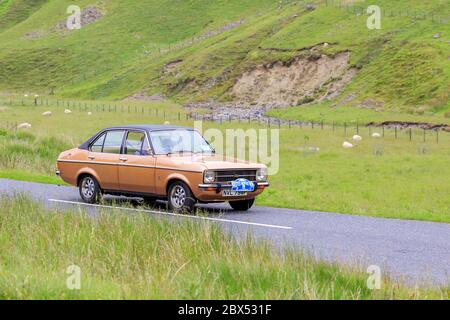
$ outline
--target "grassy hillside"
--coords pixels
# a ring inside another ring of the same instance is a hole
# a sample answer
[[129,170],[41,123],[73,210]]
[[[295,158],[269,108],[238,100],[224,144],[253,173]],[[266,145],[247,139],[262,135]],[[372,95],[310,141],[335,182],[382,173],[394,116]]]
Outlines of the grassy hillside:
[[[334,100],[340,105],[359,106],[368,100],[383,105],[384,108],[412,112],[418,109],[430,112],[443,112],[449,108],[450,74],[449,44],[450,38],[450,24],[444,19],[450,16],[450,7],[447,1],[405,1],[379,0],[375,3],[366,1],[344,1],[353,5],[348,8],[339,6],[339,2],[307,1],[316,4],[316,10],[308,10],[302,1],[280,8],[279,3],[270,0],[176,1],[171,0],[77,1],[81,7],[94,6],[104,14],[100,19],[75,31],[69,32],[53,29],[57,23],[65,20],[67,7],[72,2],[63,0],[51,0],[39,7],[36,1],[22,0],[0,5],[0,17],[3,22],[13,6],[25,8],[32,5],[39,10],[22,22],[0,32],[0,90],[31,90],[47,93],[54,88],[57,95],[91,98],[108,98],[121,99],[140,91],[149,95],[163,93],[177,101],[232,100],[230,89],[241,74],[259,64],[287,61],[299,55],[312,56],[306,49],[327,42],[329,46],[321,47],[314,53],[331,55],[343,51],[351,51],[351,65],[360,71],[344,92],[343,96],[352,95],[351,101]],[[382,30],[366,29],[366,9],[369,4],[377,4],[383,9]],[[7,24],[21,19],[6,18]],[[440,33],[441,37],[435,39],[433,35]],[[301,108],[298,112],[295,117],[301,117]]]

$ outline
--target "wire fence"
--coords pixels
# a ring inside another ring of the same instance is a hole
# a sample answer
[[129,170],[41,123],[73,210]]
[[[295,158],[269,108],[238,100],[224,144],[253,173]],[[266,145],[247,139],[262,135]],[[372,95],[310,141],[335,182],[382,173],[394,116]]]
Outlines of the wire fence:
[[[377,3],[370,3],[366,2],[362,3],[359,1],[337,0],[315,0],[305,1],[285,0],[280,2],[279,9],[289,6],[294,6],[299,5],[303,8],[313,10],[320,6],[333,7],[350,12],[357,15],[363,15],[367,14],[367,6]],[[416,9],[409,7],[399,9],[397,8],[391,8],[380,6],[382,16],[387,17],[408,17],[417,20],[430,20],[436,23],[447,24],[450,22],[450,16],[439,13]]]
[[[143,120],[147,118],[151,121],[187,122],[196,121],[201,121],[220,126],[238,126],[243,127],[254,126],[287,130],[292,129],[302,129],[327,131],[332,134],[350,138],[354,135],[396,139],[404,141],[429,142],[439,143],[443,141],[450,141],[450,126],[444,124],[434,125],[423,123],[388,122],[383,124],[369,123],[357,121],[335,121],[331,122],[304,120],[289,120],[263,116],[250,116],[200,114],[192,112],[185,112],[178,109],[171,110],[170,108],[154,106],[148,104],[136,103],[138,104],[96,102],[90,101],[78,101],[62,99],[34,98],[23,98],[17,99],[0,97],[0,105],[16,108],[39,108],[39,111],[45,111],[44,107],[53,108],[61,108],[61,112],[68,110],[72,112],[134,114]],[[3,122],[3,126],[12,130],[16,130],[19,123]]]

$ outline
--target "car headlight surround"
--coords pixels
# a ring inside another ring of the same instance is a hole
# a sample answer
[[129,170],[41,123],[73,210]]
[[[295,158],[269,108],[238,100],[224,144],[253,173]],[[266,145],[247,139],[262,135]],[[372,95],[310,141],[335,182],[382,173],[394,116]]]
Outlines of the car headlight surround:
[[268,173],[267,168],[261,168],[257,170],[256,176],[256,180],[259,181],[266,181],[268,177]]
[[214,171],[208,170],[204,172],[204,182],[207,183],[211,183],[215,181],[216,175]]

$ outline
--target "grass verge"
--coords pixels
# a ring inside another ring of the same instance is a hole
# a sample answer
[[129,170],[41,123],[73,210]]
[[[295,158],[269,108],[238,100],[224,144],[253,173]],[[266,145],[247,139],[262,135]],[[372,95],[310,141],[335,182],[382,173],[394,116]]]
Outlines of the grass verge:
[[[366,284],[367,275],[356,270],[315,261],[292,250],[282,253],[271,248],[267,243],[257,242],[249,235],[239,242],[224,232],[218,225],[181,220],[175,222],[162,218],[152,218],[143,213],[128,215],[107,211],[100,211],[94,219],[82,211],[72,210],[46,209],[18,194],[13,198],[0,198],[0,298],[7,299],[432,299],[448,299],[449,289],[411,289],[385,279],[380,290],[368,290]],[[81,271],[81,290],[69,290],[66,285],[68,276],[67,267],[77,265]]]
[[[345,133],[343,128],[317,127],[288,128],[283,126],[280,131],[279,172],[270,178],[271,187],[256,200],[259,205],[309,210],[337,212],[370,216],[444,222],[450,222],[450,200],[447,195],[450,170],[448,166],[450,135],[442,132],[438,135],[432,131],[413,130],[409,137],[409,130],[399,130],[395,139],[395,131],[386,129],[384,138],[371,138],[371,133],[382,129],[356,128],[354,123],[349,124]],[[167,105],[165,115],[144,109],[144,112],[95,112],[90,116],[83,110],[73,109],[70,115],[64,114],[62,107],[34,107],[7,107],[0,111],[0,173],[5,178],[60,184],[59,180],[54,175],[55,160],[61,151],[77,146],[100,129],[114,125],[149,123],[159,124],[169,121],[173,124],[193,126],[192,120],[184,121],[184,113],[178,121],[180,109]],[[204,128],[218,128],[223,132],[228,129],[268,129],[257,123],[205,123]],[[364,140],[351,149],[343,149],[341,144],[359,131]],[[27,131],[21,130],[13,131],[1,128],[10,123],[31,122],[32,128]],[[46,110],[53,110],[53,116],[44,118],[41,114]],[[226,148],[221,148],[214,142],[217,151]]]

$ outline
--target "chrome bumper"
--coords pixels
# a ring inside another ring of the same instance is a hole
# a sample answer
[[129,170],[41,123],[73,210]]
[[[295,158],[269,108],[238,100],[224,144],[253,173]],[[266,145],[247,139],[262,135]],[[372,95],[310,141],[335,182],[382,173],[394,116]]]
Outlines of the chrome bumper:
[[[228,183],[224,184],[216,183],[212,183],[214,184],[200,184],[197,186],[201,189],[215,188],[220,190],[226,188],[231,188],[232,186],[232,185]],[[269,182],[255,182],[255,185],[256,189],[261,186],[268,187],[270,186]]]

